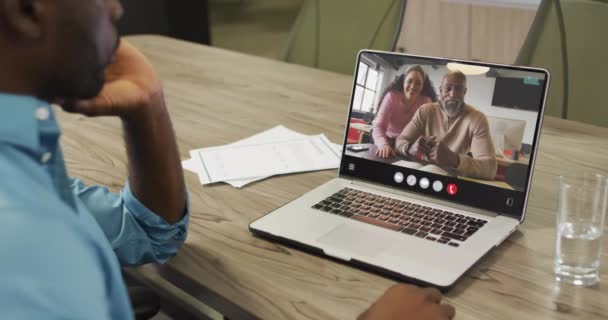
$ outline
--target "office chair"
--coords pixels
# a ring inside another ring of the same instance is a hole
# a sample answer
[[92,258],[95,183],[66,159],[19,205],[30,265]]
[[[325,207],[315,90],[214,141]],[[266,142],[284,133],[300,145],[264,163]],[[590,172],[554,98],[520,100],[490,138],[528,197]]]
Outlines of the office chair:
[[312,0],[305,0],[291,31],[283,58],[285,61],[352,75],[358,51],[367,48],[382,50],[393,50],[400,31],[405,10],[406,0],[334,0],[330,1]]
[[147,287],[132,276],[123,268],[123,277],[133,309],[133,315],[136,320],[147,320],[157,315],[161,308],[161,299],[159,295],[155,293],[152,289]]
[[157,34],[164,35],[188,41],[210,45],[210,37],[208,0],[181,0],[177,1],[161,0],[121,0],[125,12],[123,17],[118,23],[118,28],[121,35],[138,34]]
[[603,84],[608,73],[608,65],[605,61],[608,51],[608,44],[603,34],[608,28],[608,0],[542,0],[529,33],[515,62],[517,64],[547,68],[551,73],[551,83],[548,94],[546,114],[572,120],[608,127],[608,91]]

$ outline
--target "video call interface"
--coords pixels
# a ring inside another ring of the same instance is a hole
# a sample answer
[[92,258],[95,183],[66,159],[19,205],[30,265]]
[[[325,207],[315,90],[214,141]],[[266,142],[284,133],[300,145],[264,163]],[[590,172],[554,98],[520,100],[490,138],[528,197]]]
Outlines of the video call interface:
[[[392,184],[449,199],[465,189],[486,190],[495,195],[509,194],[514,196],[506,199],[504,205],[517,208],[521,207],[527,186],[534,142],[545,89],[546,74],[540,71],[479,65],[435,59],[368,52],[362,52],[359,59],[351,104],[345,154],[350,157],[372,161],[377,165],[367,164],[368,169],[391,167],[380,171],[391,173]],[[352,162],[346,173],[358,175]],[[462,199],[471,201],[471,192]]]

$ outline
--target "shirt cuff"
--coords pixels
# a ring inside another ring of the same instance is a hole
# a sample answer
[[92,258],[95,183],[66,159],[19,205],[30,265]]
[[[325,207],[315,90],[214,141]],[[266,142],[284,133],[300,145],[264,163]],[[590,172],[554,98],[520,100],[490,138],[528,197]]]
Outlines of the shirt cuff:
[[410,155],[408,154],[409,148],[411,144],[409,143],[404,143],[401,147],[399,151],[400,151],[402,155],[407,156],[409,157]]
[[175,228],[187,224],[189,217],[189,195],[187,189],[185,193],[186,195],[184,213],[183,217],[176,224],[168,224],[162,217],[155,213],[138,200],[131,190],[129,181],[127,181],[123,189],[121,194],[125,207],[141,222],[148,226]]
[[455,169],[460,173],[464,172],[467,166],[467,163],[465,163],[468,157],[468,156],[460,154],[457,154],[459,159],[459,164]]
[[376,136],[378,137],[373,137],[374,141],[374,144],[379,148],[383,146],[388,144],[388,140],[385,137],[381,136]]

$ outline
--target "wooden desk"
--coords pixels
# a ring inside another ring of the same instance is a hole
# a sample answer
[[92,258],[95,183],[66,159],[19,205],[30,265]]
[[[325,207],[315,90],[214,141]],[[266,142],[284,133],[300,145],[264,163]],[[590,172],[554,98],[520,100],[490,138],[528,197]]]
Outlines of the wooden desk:
[[497,155],[496,157],[497,163],[500,167],[501,166],[507,167],[514,164],[518,164],[529,165],[530,162],[529,155],[527,155],[524,157],[519,157],[519,159],[518,160],[514,160],[506,158],[502,158]]
[[369,148],[365,151],[355,152],[347,149],[346,154],[350,156],[367,159],[379,162],[388,163],[392,163],[396,162],[400,160],[406,160],[407,158],[403,156],[399,155],[396,157],[386,158],[382,158],[376,155],[377,146],[371,143],[367,143],[363,144],[356,144],[362,146]]
[[[191,221],[188,239],[178,255],[163,267],[147,266],[136,269],[136,274],[165,295],[175,295],[195,306],[200,299],[233,319],[354,319],[395,281],[253,237],[247,229],[250,222],[334,177],[335,170],[274,177],[240,189],[222,184],[202,187],[194,174],[186,173],[191,203]],[[164,82],[167,101],[174,123],[182,156],[187,158],[189,149],[233,142],[279,124],[307,134],[324,132],[333,142],[340,142],[344,135],[344,125],[352,82],[350,77],[159,37],[129,37],[134,44],[145,52],[156,66]],[[605,319],[608,315],[608,237],[604,238],[601,285],[595,288],[576,288],[555,283],[552,269],[555,233],[556,177],[558,173],[584,168],[605,172],[608,161],[608,130],[549,117],[545,124],[527,219],[519,231],[467,273],[446,297],[457,309],[457,319]],[[62,141],[71,174],[83,177],[87,182],[106,184],[116,191],[124,184],[126,157],[122,143],[120,121],[110,118],[88,118],[60,113],[59,117],[64,131]]]

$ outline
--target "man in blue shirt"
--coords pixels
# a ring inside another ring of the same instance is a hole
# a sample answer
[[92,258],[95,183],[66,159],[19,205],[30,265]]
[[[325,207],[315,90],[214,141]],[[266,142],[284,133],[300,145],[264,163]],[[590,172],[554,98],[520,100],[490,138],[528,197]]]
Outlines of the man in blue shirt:
[[[0,234],[0,319],[130,319],[133,315],[119,267],[153,262],[164,262],[174,255],[186,238],[188,211],[185,186],[174,135],[158,77],[146,59],[126,42],[120,42],[114,25],[122,13],[120,2],[113,0],[0,0],[0,140],[0,219],[3,230]],[[68,177],[59,143],[60,131],[49,102],[60,102],[65,110],[91,116],[117,116],[122,120],[129,163],[129,177],[121,192],[113,193],[102,187],[85,186],[82,181]]]
[[[115,24],[123,12],[119,0],[0,0],[0,161],[0,319],[132,319],[133,315],[119,267],[153,262],[163,263],[173,256],[186,238],[188,218],[188,202],[174,135],[157,74],[143,55],[117,36]],[[128,159],[129,176],[121,192],[113,193],[100,186],[85,186],[82,181],[68,177],[59,142],[60,131],[50,102],[58,102],[64,110],[90,116],[116,116],[122,120]],[[451,319],[455,313],[450,305],[440,304],[441,296],[437,290],[398,285],[389,290],[362,315],[359,319]]]

